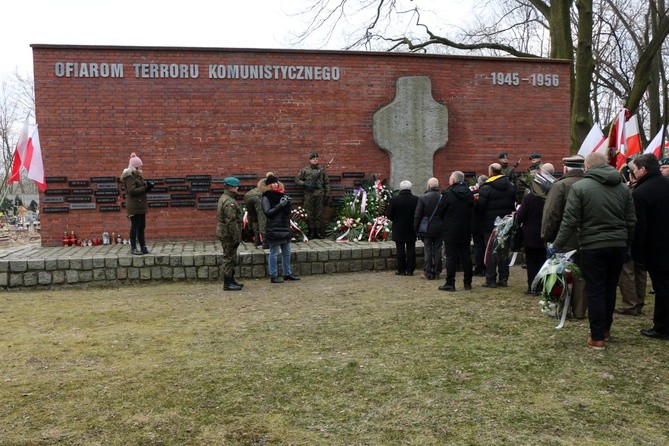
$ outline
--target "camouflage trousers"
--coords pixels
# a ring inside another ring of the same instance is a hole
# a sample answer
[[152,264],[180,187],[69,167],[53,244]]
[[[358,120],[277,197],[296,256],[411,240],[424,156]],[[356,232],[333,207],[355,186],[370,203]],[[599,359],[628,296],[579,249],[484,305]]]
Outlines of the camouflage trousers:
[[223,257],[222,262],[222,271],[225,277],[231,277],[234,273],[234,269],[237,263],[237,251],[239,244],[239,242],[231,243],[222,242]]
[[308,216],[308,228],[321,230],[323,208],[324,210],[323,201],[323,192],[319,190],[319,193],[305,192],[304,197],[304,208]]
[[261,201],[261,197],[253,198],[248,200],[247,203],[248,221],[253,231],[254,237],[257,237],[260,233],[264,241],[265,233],[266,221],[266,217],[262,209]]

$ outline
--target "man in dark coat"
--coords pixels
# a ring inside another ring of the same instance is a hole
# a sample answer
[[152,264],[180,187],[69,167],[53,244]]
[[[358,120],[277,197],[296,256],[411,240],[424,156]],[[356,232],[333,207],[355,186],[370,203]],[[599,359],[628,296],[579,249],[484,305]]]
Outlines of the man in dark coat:
[[[547,195],[542,215],[541,230],[541,238],[548,243],[554,242],[560,227],[564,212],[568,195],[572,185],[584,178],[584,158],[579,155],[562,158],[564,175],[552,185]],[[587,314],[587,298],[585,294],[585,282],[582,277],[574,280],[570,305],[573,316],[579,319],[585,318]],[[565,251],[578,250],[578,235],[574,234],[564,247]],[[580,252],[577,251],[571,258],[576,265],[581,265]]]
[[[442,271],[442,246],[443,242],[442,238],[443,228],[442,220],[434,215],[441,198],[441,194],[439,190],[439,183],[437,178],[431,177],[427,183],[427,189],[424,195],[420,197],[416,209],[414,216],[414,228],[416,232],[422,239],[424,246],[424,275],[426,279],[431,280],[436,279]],[[420,222],[425,216],[429,221],[427,232],[423,234],[419,233]]]
[[634,173],[637,180],[637,185],[633,193],[633,197],[637,219],[632,250],[633,259],[644,266],[648,270],[655,292],[655,306],[653,319],[654,325],[649,329],[642,329],[641,333],[645,336],[660,339],[669,339],[669,257],[666,252],[669,247],[669,236],[666,231],[669,224],[669,178],[662,176],[658,162],[654,155],[649,153],[636,156],[632,162]]
[[412,184],[410,181],[401,181],[399,189],[399,194],[390,200],[387,211],[387,217],[393,222],[392,229],[392,240],[395,242],[397,255],[397,270],[396,275],[413,275],[415,269],[416,259],[415,253],[416,235],[413,222],[414,216],[418,201],[418,197],[412,194],[411,190]]
[[[472,239],[474,250],[474,256],[475,262],[473,275],[485,277],[485,262],[484,264],[486,246],[487,240],[485,240],[481,220],[481,218],[477,212],[472,212],[471,230],[472,234]],[[470,189],[474,195],[474,202],[478,201],[480,188],[489,177],[486,175],[480,175],[477,179],[477,185],[470,187]]]
[[[486,243],[489,243],[490,236],[494,228],[495,219],[510,214],[515,210],[516,196],[516,189],[507,177],[502,175],[500,164],[494,163],[489,166],[489,177],[479,190],[479,198],[474,209],[480,217]],[[496,254],[489,253],[487,258],[486,271],[486,280],[483,286],[489,288],[504,287],[508,286],[509,268],[508,255],[498,259]]]
[[444,285],[438,288],[443,291],[456,291],[455,284],[455,277],[458,264],[462,264],[464,276],[464,290],[471,290],[472,278],[472,263],[470,246],[471,234],[471,221],[474,204],[473,194],[468,185],[464,182],[465,177],[462,171],[454,171],[451,175],[449,181],[450,187],[443,192],[441,201],[437,211],[437,216],[443,220],[443,237],[446,255],[446,280]]
[[522,202],[515,215],[515,221],[522,233],[522,237],[524,249],[527,277],[527,289],[526,294],[533,294],[531,290],[531,285],[546,259],[546,253],[545,244],[540,235],[543,211],[546,198],[546,193],[542,187],[536,182],[532,181],[529,186],[529,192],[523,198]]

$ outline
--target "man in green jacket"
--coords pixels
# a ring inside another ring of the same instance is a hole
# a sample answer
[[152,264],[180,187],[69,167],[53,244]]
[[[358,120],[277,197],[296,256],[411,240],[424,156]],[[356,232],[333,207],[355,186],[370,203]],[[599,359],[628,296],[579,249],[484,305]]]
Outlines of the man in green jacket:
[[615,307],[617,284],[623,264],[629,256],[629,250],[633,241],[636,218],[634,204],[630,190],[623,182],[621,174],[608,164],[605,155],[598,153],[592,153],[585,158],[585,177],[572,185],[567,201],[564,216],[554,243],[547,248],[549,257],[567,245],[574,234],[578,232],[578,244],[581,251],[582,272],[587,285],[586,289],[591,336],[587,343],[592,349],[603,350],[606,346],[606,341],[609,337]]
[[217,212],[218,223],[216,236],[221,241],[223,253],[224,290],[229,291],[237,291],[242,289],[243,284],[236,282],[234,277],[237,258],[237,250],[241,240],[243,218],[242,209],[236,199],[240,181],[234,177],[229,177],[224,179],[224,192],[218,201]]

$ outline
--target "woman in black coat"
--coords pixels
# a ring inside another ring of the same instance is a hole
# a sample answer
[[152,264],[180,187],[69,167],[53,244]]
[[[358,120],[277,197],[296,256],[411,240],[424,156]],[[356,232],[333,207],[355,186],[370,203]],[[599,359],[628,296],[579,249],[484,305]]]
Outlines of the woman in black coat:
[[546,259],[546,252],[545,243],[541,236],[541,230],[543,211],[546,198],[546,194],[537,183],[531,181],[530,188],[530,192],[525,195],[521,204],[516,213],[515,218],[516,224],[521,225],[523,244],[524,247],[528,286],[526,294],[533,294],[531,291],[531,285]]
[[[268,190],[263,193],[261,204],[263,212],[267,218],[265,231],[267,240],[270,247],[270,252],[268,258],[268,268],[271,278],[271,283],[280,283],[284,280],[299,280],[299,277],[292,274],[290,262],[292,231],[290,224],[290,208],[291,200],[284,192],[283,187],[274,174],[268,174],[265,182]],[[283,279],[278,276],[278,255],[280,249],[282,256],[282,266],[284,275]]]
[[400,184],[399,194],[391,199],[386,213],[387,217],[393,222],[392,229],[392,240],[396,243],[397,259],[397,270],[396,275],[413,275],[415,269],[416,259],[415,253],[416,235],[414,227],[414,215],[419,198],[411,193],[412,182],[403,180]]

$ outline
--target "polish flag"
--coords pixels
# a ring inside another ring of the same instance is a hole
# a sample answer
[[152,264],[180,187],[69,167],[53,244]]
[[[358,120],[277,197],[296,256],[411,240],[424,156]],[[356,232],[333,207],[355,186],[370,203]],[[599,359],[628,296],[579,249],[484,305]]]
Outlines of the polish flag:
[[616,126],[616,144],[615,148],[618,153],[626,154],[626,149],[625,145],[626,141],[626,114],[627,110],[623,108],[620,112],[617,119]]
[[579,149],[577,154],[583,156],[584,158],[589,154],[598,151],[599,148],[603,146],[605,147],[604,143],[606,139],[601,129],[597,123],[595,123],[583,142]]
[[626,141],[625,145],[626,147],[626,156],[630,157],[638,153],[641,153],[641,142],[638,125],[637,115],[635,114],[627,121],[625,125]]
[[20,181],[20,172],[21,168],[24,164],[24,160],[26,159],[26,153],[28,145],[28,136],[29,116],[27,116],[16,146],[13,158],[11,173],[10,177],[8,179],[8,184],[12,184],[16,181]]
[[658,160],[661,158],[662,152],[662,143],[665,129],[664,124],[657,134],[649,144],[644,153],[653,153]]
[[38,188],[42,192],[46,190],[45,176],[41,148],[38,131],[38,127],[36,126],[31,137],[28,141],[26,153],[26,159],[24,164],[28,172],[28,178],[34,180]]

